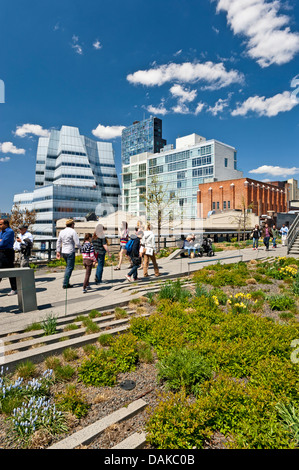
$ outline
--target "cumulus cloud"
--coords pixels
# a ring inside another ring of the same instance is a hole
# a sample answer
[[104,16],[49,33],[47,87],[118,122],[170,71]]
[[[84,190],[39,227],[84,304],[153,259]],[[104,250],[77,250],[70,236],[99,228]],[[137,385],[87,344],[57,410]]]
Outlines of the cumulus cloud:
[[292,110],[298,103],[298,101],[294,95],[288,91],[286,91],[269,98],[267,98],[264,96],[256,96],[250,97],[236,108],[236,109],[231,112],[232,116],[245,116],[250,112],[254,112],[261,116],[273,117],[280,113]]
[[8,162],[10,159],[10,157],[1,157],[0,160],[0,162]]
[[99,40],[96,40],[93,44],[94,49],[98,50],[102,48],[102,45]]
[[17,126],[17,128],[15,132],[15,135],[22,138],[27,136],[28,135],[34,135],[40,137],[48,137],[50,134],[49,130],[43,129],[42,126],[36,124],[32,124],[26,123],[28,124],[24,124],[21,126]]
[[3,153],[22,154],[25,154],[25,149],[15,147],[12,142],[3,142],[5,143],[0,143],[0,151]]
[[96,137],[100,139],[107,140],[116,138],[121,136],[122,132],[122,130],[126,127],[124,126],[104,126],[100,124],[99,124],[96,129],[92,130],[92,134]]
[[169,111],[166,108],[164,104],[164,100],[162,100],[160,104],[157,106],[150,105],[146,107],[147,111],[152,114],[157,115],[164,115],[168,114]]
[[215,116],[222,112],[223,112],[224,108],[228,107],[229,105],[229,98],[225,99],[220,99],[216,102],[214,106],[209,106],[207,110],[209,112]]
[[217,2],[217,12],[224,11],[227,15],[227,21],[232,30],[235,35],[241,35],[246,37],[247,53],[253,59],[262,67],[267,67],[273,64],[281,65],[290,62],[299,51],[299,33],[291,31],[289,25],[291,20],[289,16],[278,13],[282,5],[281,0],[268,1],[264,0],[210,0]]
[[180,103],[191,102],[195,99],[197,95],[197,91],[195,90],[189,90],[185,88],[184,88],[179,84],[174,84],[170,89],[170,91],[173,96],[173,97],[178,98],[178,99]]
[[74,34],[72,38],[72,42],[71,46],[75,51],[77,54],[82,55],[83,53],[83,49],[81,45],[80,45],[78,41],[79,41],[79,37],[75,35]]
[[280,167],[280,166],[263,165],[255,169],[249,171],[249,173],[256,174],[268,174],[277,177],[286,177],[294,175],[299,173],[299,168],[295,167],[289,168]]
[[196,109],[195,110],[194,114],[197,115],[202,111],[205,106],[205,104],[201,102],[200,101],[197,105]]
[[172,111],[176,114],[189,114],[190,112],[190,110],[186,104],[182,103],[178,103],[177,105],[172,107]]
[[132,84],[138,85],[138,84],[150,87],[155,86],[160,86],[168,82],[189,83],[203,82],[207,84],[205,88],[216,89],[228,86],[234,83],[243,83],[245,77],[241,73],[235,70],[227,71],[223,63],[214,63],[209,61],[204,63],[194,62],[186,62],[181,64],[171,63],[158,66],[157,65],[147,70],[140,70],[128,75],[127,76],[127,80]]

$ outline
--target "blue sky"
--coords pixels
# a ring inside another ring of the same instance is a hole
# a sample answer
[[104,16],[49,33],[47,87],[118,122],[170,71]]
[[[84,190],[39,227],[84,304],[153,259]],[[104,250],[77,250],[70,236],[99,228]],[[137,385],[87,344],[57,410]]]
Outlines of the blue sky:
[[[95,139],[114,142],[118,174],[121,170],[121,128],[154,114],[163,119],[163,137],[170,143],[175,143],[176,137],[194,133],[224,142],[235,147],[238,153],[238,167],[247,176],[262,180],[281,180],[291,177],[299,179],[299,129],[297,89],[299,85],[299,6],[294,0],[150,0],[108,0],[27,0],[2,0],[0,18],[0,137],[0,168],[1,188],[0,211],[10,211],[15,193],[33,190],[37,142],[40,135],[46,135],[52,127],[58,129],[63,125],[77,126],[82,134]],[[5,83],[5,103],[1,97],[1,82]]]

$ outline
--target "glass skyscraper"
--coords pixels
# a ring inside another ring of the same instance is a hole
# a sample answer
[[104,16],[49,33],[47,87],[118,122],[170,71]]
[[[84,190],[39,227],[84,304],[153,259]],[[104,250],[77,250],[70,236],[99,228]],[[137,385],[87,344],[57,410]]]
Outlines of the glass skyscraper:
[[130,157],[134,155],[146,152],[155,153],[159,152],[166,144],[166,140],[162,138],[162,120],[156,117],[151,117],[142,121],[136,121],[130,126],[126,128],[122,131],[121,150],[122,160],[122,164],[126,165],[130,163]]
[[120,187],[115,167],[114,152],[111,143],[94,141],[80,134],[77,127],[62,126],[61,130],[52,130],[49,137],[41,137],[38,142],[35,177],[35,188],[33,192],[18,194],[14,196],[14,204],[18,204],[21,210],[26,207],[36,211],[36,223],[33,229],[34,233],[40,237],[55,236],[55,222],[62,218],[78,218],[85,217],[89,212],[94,212],[99,216],[104,216],[117,210]]

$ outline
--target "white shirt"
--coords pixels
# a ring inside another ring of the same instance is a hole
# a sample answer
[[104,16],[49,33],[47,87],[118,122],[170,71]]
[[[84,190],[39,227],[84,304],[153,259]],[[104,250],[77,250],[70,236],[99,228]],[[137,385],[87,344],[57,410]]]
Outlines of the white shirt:
[[145,246],[145,248],[150,248],[154,250],[155,252],[155,236],[153,232],[151,231],[145,231],[143,237],[141,241],[141,244]]
[[81,248],[79,238],[76,232],[73,228],[69,227],[66,227],[65,229],[60,232],[57,242],[57,246],[56,251],[59,252],[67,254],[74,253],[76,248]]
[[33,238],[32,234],[28,231],[27,231],[22,235],[23,234],[19,234],[17,238],[20,238],[21,240],[21,242],[15,241],[14,244],[14,250],[19,251],[20,251],[21,247],[21,244],[25,239],[29,239],[32,244],[33,244]]

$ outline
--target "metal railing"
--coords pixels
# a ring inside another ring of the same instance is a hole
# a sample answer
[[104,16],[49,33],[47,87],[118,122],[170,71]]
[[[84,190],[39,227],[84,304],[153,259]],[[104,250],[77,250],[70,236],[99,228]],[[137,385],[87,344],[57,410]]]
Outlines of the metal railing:
[[290,251],[298,235],[299,231],[299,214],[297,214],[297,215],[291,226],[291,227],[288,233],[287,240],[287,253],[289,254]]

